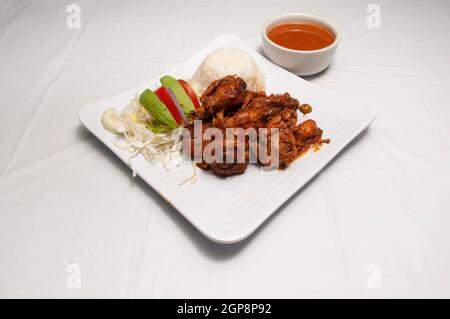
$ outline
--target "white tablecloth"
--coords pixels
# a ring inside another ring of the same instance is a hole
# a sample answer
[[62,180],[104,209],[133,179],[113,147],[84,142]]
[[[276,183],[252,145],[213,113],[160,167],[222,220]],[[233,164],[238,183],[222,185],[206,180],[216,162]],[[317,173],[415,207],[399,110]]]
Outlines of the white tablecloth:
[[[138,1],[11,1],[0,2],[0,297],[450,297],[450,1],[379,1],[381,28],[367,28],[369,1],[251,1]],[[128,168],[80,125],[76,112],[83,105],[139,85],[184,60],[221,33],[235,33],[256,48],[260,47],[260,28],[266,19],[285,12],[306,12],[320,15],[334,22],[342,33],[342,42],[332,66],[323,73],[307,79],[315,84],[365,104],[379,112],[376,121],[315,178],[246,241],[233,245],[214,244],[200,234],[144,182],[132,178]],[[71,2],[81,8],[81,28],[68,28],[74,23]]]

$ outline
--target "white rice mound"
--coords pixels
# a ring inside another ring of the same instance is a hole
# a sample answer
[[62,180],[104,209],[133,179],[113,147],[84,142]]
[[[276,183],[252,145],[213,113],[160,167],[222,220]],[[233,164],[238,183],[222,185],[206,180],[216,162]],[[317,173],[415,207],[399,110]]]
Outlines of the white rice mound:
[[212,82],[229,75],[236,75],[240,77],[246,82],[248,90],[255,91],[265,91],[265,83],[263,75],[252,57],[240,49],[231,47],[224,47],[216,50],[207,55],[205,59],[196,71],[193,77],[189,82],[197,94],[201,95]]

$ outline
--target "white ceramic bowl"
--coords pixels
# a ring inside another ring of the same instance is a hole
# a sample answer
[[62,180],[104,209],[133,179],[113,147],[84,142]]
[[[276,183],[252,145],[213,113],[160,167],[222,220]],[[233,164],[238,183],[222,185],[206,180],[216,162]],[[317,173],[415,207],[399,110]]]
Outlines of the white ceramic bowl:
[[[340,39],[338,31],[332,24],[321,18],[310,14],[293,13],[291,14],[286,14],[272,18],[265,23],[262,29],[262,42],[265,55],[273,62],[297,75],[304,76],[315,74],[322,71],[329,66],[336,52]],[[289,49],[281,46],[268,39],[267,32],[276,26],[285,23],[308,23],[320,26],[331,32],[335,38],[332,44],[324,48],[316,50],[310,50],[306,51]]]

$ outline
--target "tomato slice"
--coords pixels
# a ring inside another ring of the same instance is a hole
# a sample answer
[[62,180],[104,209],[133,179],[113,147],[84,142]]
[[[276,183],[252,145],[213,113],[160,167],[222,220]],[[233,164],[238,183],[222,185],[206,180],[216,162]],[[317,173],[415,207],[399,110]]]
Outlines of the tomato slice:
[[180,125],[183,121],[175,104],[165,87],[159,87],[155,92],[155,93],[163,104],[165,105],[170,112],[174,118],[177,124]]
[[181,85],[190,98],[194,104],[195,108],[196,109],[200,107],[200,105],[199,101],[195,92],[192,88],[189,83],[184,80],[180,79],[178,81]]

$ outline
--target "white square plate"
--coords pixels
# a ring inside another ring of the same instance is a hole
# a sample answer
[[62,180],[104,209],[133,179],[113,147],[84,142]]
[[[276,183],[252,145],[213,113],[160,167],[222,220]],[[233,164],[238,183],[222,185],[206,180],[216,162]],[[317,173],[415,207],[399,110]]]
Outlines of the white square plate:
[[[197,169],[197,183],[180,186],[180,183],[192,175],[193,169],[190,163],[184,163],[168,172],[160,164],[154,165],[148,162],[140,155],[133,160],[133,167],[138,175],[172,205],[203,234],[211,240],[221,243],[234,243],[242,240],[251,234],[279,207],[303,186],[374,120],[376,113],[359,105],[355,105],[334,96],[270,62],[251,48],[239,38],[230,34],[225,34],[216,38],[207,46],[188,60],[164,74],[185,78],[190,78],[207,54],[220,47],[236,47],[245,51],[253,57],[265,76],[267,93],[281,93],[288,92],[294,97],[313,106],[312,117],[324,131],[324,138],[331,138],[331,143],[322,147],[320,151],[307,153],[294,162],[285,170],[268,173],[262,171],[255,165],[250,165],[245,174],[225,179],[220,178],[211,173]],[[112,97],[84,106],[79,110],[79,119],[85,126],[123,161],[127,163],[131,153],[117,148],[114,144],[116,137],[104,130],[100,122],[102,113],[109,108],[122,109],[138,93],[142,92],[145,88],[155,88],[159,83],[159,76],[141,86]]]

